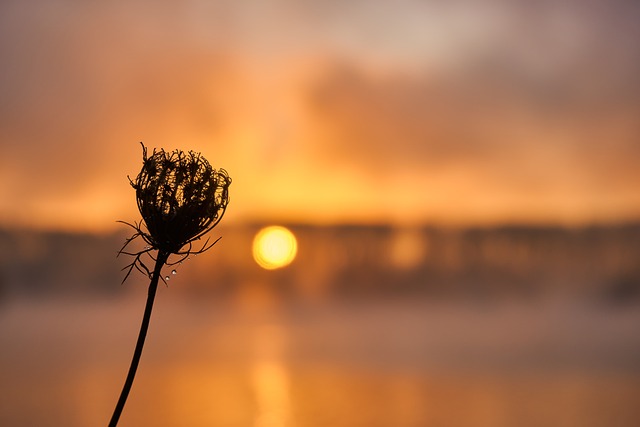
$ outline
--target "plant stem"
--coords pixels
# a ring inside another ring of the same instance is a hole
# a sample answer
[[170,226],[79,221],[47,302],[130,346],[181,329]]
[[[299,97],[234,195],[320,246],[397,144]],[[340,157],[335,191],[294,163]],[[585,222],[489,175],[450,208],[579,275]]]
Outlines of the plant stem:
[[157,256],[156,262],[149,287],[147,299],[142,322],[131,364],[120,396],[111,419],[108,426],[111,427],[116,427],[133,383],[142,352],[149,324],[157,287],[162,268],[168,258],[169,253],[159,252]]

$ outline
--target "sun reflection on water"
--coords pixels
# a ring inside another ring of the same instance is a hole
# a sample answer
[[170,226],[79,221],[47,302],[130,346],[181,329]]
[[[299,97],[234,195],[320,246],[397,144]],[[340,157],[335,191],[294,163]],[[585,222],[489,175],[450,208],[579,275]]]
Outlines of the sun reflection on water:
[[285,346],[285,338],[283,328],[273,325],[258,327],[255,337],[255,360],[252,372],[252,383],[256,398],[257,408],[254,427],[286,427],[291,425],[291,413],[289,377],[283,359],[283,353]]

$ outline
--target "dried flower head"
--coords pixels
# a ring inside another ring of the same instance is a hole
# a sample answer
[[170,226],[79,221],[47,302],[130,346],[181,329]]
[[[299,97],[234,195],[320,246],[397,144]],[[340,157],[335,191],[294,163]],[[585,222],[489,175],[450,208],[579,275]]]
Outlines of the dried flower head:
[[[200,253],[207,250],[217,242],[207,246],[208,241],[197,251],[192,251],[192,243],[198,240],[219,223],[225,213],[229,200],[229,187],[232,180],[224,169],[215,170],[201,154],[190,151],[186,153],[180,150],[169,152],[154,149],[149,157],[143,143],[143,167],[135,180],[129,180],[136,192],[137,204],[147,231],[142,228],[142,222],[131,224],[125,223],[135,229],[136,233],[127,240],[119,253],[135,256],[134,261],[124,269],[129,268],[126,279],[134,267],[151,277],[151,272],[142,262],[140,256],[153,250],[158,250],[158,256],[168,257],[171,253],[185,257],[193,253]],[[127,245],[139,236],[149,245],[143,250],[135,253],[123,252]]]

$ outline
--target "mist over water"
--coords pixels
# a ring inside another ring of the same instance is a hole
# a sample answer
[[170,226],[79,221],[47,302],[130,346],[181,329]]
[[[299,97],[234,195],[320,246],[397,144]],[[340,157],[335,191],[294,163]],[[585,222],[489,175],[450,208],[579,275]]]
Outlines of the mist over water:
[[[599,426],[615,420],[615,425],[632,426],[638,422],[637,396],[640,391],[640,342],[636,333],[640,320],[639,310],[614,311],[565,305],[541,306],[504,305],[491,308],[465,305],[400,302],[333,303],[315,307],[292,305],[268,309],[184,298],[176,289],[161,290],[141,366],[122,420],[122,426],[152,425],[157,426],[326,426],[421,426],[425,425],[480,426],[544,425]],[[141,295],[120,300],[73,302],[14,302],[2,310],[0,373],[2,380],[0,420],[6,426],[82,426],[103,424],[109,415],[122,383],[140,317]]]
[[[426,228],[290,226],[299,240],[299,256],[286,269],[263,271],[251,258],[251,239],[259,227],[225,228],[223,240],[210,252],[178,265],[167,286],[160,286],[140,369],[121,421],[121,426],[346,426],[635,426],[640,418],[637,400],[640,390],[640,314],[637,288],[638,228],[634,226],[575,229],[514,228],[454,230]],[[100,426],[107,421],[121,387],[141,319],[147,281],[139,275],[122,285],[120,268],[126,261],[113,259],[122,236],[65,235],[15,231],[4,234],[0,315],[0,426]]]

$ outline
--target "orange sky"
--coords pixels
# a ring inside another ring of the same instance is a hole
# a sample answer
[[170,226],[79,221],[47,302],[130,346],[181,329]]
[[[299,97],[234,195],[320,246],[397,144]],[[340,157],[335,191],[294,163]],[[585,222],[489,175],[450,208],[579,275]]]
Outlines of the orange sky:
[[383,1],[323,2],[280,0],[253,2],[191,0],[164,4],[154,1],[88,3],[57,0],[34,2],[7,1],[0,5],[0,214],[0,225],[102,230],[116,228],[115,219],[136,220],[134,195],[125,176],[137,174],[141,161],[140,140],[152,147],[200,150],[215,167],[225,167],[233,178],[232,201],[225,221],[371,222],[480,224],[500,222],[551,222],[568,224],[639,219],[640,215],[640,100],[638,48],[640,8],[628,2],[539,2],[463,1],[443,2]]

